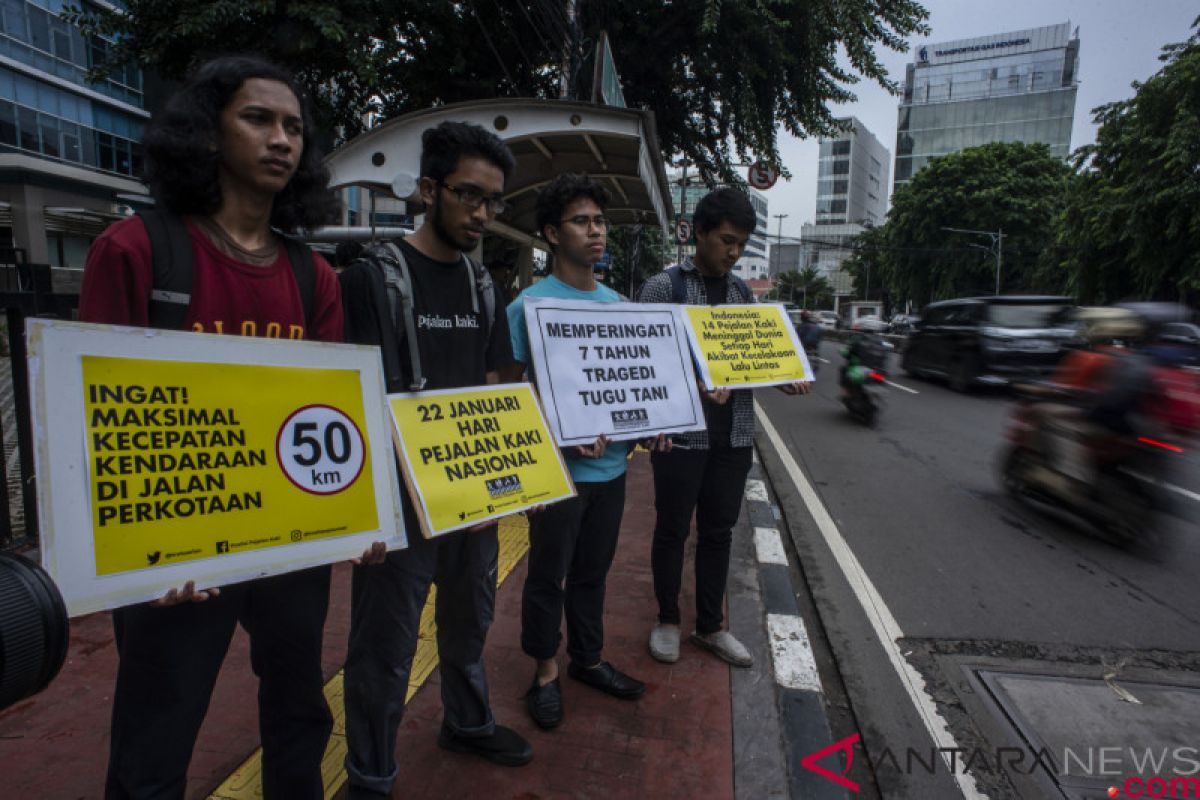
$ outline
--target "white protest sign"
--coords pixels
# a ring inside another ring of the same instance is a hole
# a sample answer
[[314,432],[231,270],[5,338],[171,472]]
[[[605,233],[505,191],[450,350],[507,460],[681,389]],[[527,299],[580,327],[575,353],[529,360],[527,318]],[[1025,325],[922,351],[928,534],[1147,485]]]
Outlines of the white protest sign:
[[526,297],[525,318],[529,336],[532,365],[552,433],[560,446],[589,444],[602,434],[615,441],[645,438],[652,435],[705,429],[705,423],[684,323],[676,305],[661,304],[611,303]]

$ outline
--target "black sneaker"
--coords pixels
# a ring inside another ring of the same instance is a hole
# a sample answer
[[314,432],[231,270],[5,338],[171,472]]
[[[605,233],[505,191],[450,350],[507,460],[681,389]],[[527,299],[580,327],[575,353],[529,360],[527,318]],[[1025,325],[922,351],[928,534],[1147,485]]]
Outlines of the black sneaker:
[[560,684],[558,677],[544,685],[539,686],[536,675],[532,686],[525,695],[526,707],[533,721],[542,729],[552,729],[558,726],[563,721],[563,709]]
[[506,766],[521,766],[526,764],[534,757],[530,744],[514,730],[497,724],[492,735],[484,737],[464,737],[456,735],[443,725],[438,738],[438,746],[453,752],[478,755],[496,764]]
[[569,676],[574,679],[619,698],[632,700],[640,698],[645,690],[645,684],[621,672],[607,662],[601,662],[597,667],[587,668],[571,662],[568,667]]

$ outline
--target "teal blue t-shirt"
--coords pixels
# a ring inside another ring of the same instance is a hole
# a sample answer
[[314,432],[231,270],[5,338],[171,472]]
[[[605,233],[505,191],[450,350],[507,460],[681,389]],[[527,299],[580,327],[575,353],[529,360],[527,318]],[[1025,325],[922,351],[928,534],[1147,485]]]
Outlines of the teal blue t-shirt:
[[[604,303],[621,302],[620,296],[610,288],[599,284],[594,291],[584,291],[577,289],[550,275],[526,289],[508,306],[507,311],[514,360],[529,365],[531,357],[524,311],[524,298],[528,296],[590,301]],[[577,482],[604,482],[618,477],[625,472],[627,455],[630,447],[629,442],[610,442],[601,458],[591,459],[578,456],[572,447],[563,450],[566,463],[573,479]]]

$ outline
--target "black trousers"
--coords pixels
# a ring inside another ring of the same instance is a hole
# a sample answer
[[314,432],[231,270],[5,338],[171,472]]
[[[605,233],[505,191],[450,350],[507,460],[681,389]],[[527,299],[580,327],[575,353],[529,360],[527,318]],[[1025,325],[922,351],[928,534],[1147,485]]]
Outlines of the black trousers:
[[607,575],[615,555],[625,498],[625,473],[609,481],[576,483],[578,496],[555,504],[530,518],[528,572],[522,595],[522,622],[521,645],[526,654],[538,660],[553,659],[561,641],[561,621],[565,610],[568,634],[567,652],[572,661],[586,667],[600,663],[604,640],[603,617]]
[[752,447],[718,447],[703,450],[675,448],[668,452],[651,454],[656,500],[656,518],[651,557],[655,593],[659,608],[659,622],[666,624],[681,624],[678,600],[681,587],[685,545],[694,512],[698,537],[695,561],[697,632],[705,635],[720,630],[723,622],[723,602],[730,558],[732,531],[740,512],[746,479],[752,462]]
[[251,665],[259,680],[259,721],[263,758],[263,796],[272,799],[321,798],[324,794],[320,765],[333,724],[324,696],[321,663],[322,635],[329,601],[330,567],[320,567],[224,587],[217,598],[162,608],[142,604],[116,609],[113,616],[119,663],[113,706],[110,755],[105,795],[110,800],[184,798],[187,771],[195,741],[210,702],[212,691],[236,626],[240,622],[250,636]]
[[459,737],[489,737],[496,727],[489,701],[483,654],[486,635],[494,616],[498,550],[497,528],[493,525],[485,530],[456,533],[428,540],[421,537],[414,522],[408,549],[390,552],[382,565],[356,567],[353,572],[351,626],[344,680],[347,747],[346,768],[351,784],[380,792],[389,793],[398,774],[395,752],[398,729],[402,720],[422,611],[432,582],[437,584],[435,611],[444,725]]

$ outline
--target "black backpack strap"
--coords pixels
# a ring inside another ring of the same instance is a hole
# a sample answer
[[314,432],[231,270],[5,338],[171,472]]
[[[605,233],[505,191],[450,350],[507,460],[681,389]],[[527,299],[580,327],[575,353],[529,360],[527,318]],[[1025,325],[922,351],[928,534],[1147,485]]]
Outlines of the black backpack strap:
[[681,265],[676,265],[666,269],[671,285],[671,289],[672,301],[676,303],[686,303],[686,292],[685,279]]
[[386,290],[385,294],[388,306],[388,316],[398,341],[406,341],[409,358],[409,380],[408,389],[412,391],[422,391],[427,383],[423,373],[416,331],[415,315],[411,276],[407,262],[400,247],[392,242],[385,242],[375,253],[377,266],[380,270]]
[[731,274],[730,277],[738,289],[744,303],[753,303],[755,302],[752,290],[749,287],[744,280],[737,276]]
[[151,245],[153,279],[148,312],[150,327],[170,329],[183,329],[191,298],[194,258],[191,240],[181,217],[169,211],[156,209],[139,211]]
[[311,328],[314,312],[314,305],[316,274],[315,262],[312,251],[303,241],[286,235],[282,235],[288,258],[295,276],[304,310],[306,332]]

